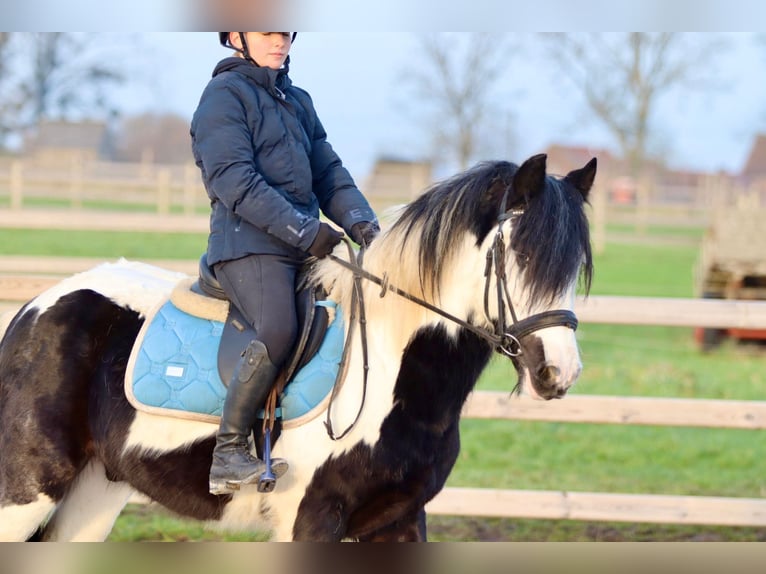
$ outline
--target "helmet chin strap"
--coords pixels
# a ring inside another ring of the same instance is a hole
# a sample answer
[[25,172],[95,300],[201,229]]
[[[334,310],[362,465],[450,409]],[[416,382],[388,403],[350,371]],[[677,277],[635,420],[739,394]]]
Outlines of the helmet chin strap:
[[242,49],[240,51],[243,55],[245,59],[254,65],[260,68],[260,65],[254,60],[250,54],[249,49],[247,42],[245,32],[238,32],[240,40],[242,45]]

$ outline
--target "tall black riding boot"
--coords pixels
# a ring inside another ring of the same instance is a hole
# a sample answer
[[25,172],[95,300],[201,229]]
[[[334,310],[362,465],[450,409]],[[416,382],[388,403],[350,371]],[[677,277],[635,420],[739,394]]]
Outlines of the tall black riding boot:
[[[248,444],[248,438],[257,418],[258,409],[262,406],[272,387],[279,370],[271,362],[265,345],[259,341],[252,341],[245,350],[235,369],[226,395],[209,477],[209,491],[213,494],[225,494],[239,490],[241,485],[255,483],[266,469],[265,463],[251,454]],[[277,478],[283,475],[288,467],[287,462],[282,459],[272,459],[272,471]]]

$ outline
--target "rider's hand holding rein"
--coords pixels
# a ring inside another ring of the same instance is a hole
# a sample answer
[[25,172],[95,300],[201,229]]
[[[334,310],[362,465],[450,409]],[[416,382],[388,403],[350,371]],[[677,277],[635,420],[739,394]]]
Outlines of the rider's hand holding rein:
[[325,257],[333,251],[334,247],[340,243],[344,235],[327,224],[321,221],[317,235],[308,251],[311,255],[320,259]]

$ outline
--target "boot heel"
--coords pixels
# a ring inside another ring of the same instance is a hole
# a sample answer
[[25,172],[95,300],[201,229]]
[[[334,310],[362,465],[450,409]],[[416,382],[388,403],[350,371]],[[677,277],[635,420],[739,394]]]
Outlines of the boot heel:
[[240,490],[240,486],[237,484],[230,483],[226,481],[209,481],[209,490],[210,494],[217,495],[232,494],[237,491]]

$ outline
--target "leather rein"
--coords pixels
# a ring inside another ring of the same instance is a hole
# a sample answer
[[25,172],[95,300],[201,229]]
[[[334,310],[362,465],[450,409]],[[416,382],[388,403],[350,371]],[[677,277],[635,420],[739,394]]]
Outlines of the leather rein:
[[[486,255],[484,302],[485,317],[490,317],[489,308],[490,286],[493,273],[496,281],[496,295],[499,315],[493,331],[474,325],[439,308],[427,301],[390,284],[386,272],[380,277],[364,269],[362,265],[365,250],[363,246],[356,257],[350,239],[343,237],[349,252],[348,262],[330,253],[327,258],[353,272],[354,281],[349,327],[339,370],[328,405],[325,427],[331,440],[340,440],[349,433],[359,420],[366,397],[369,367],[365,309],[361,281],[365,279],[379,285],[381,299],[389,291],[433,312],[469,331],[490,343],[496,352],[514,358],[523,354],[522,338],[536,331],[549,327],[564,326],[576,331],[578,324],[576,316],[571,310],[558,310],[546,311],[518,320],[509,292],[505,265],[506,247],[503,232],[504,221],[523,215],[523,210],[505,210],[507,195],[502,202],[502,207],[498,220],[499,226],[494,240]],[[331,408],[347,369],[347,360],[354,327],[359,322],[363,359],[363,386],[361,404],[354,420],[339,436],[335,433],[331,420]],[[510,315],[511,323],[507,322],[507,311]],[[355,322],[357,312],[359,317]]]

